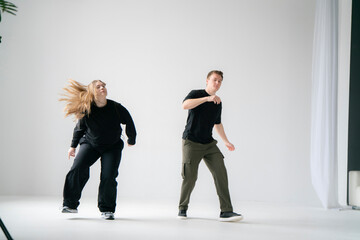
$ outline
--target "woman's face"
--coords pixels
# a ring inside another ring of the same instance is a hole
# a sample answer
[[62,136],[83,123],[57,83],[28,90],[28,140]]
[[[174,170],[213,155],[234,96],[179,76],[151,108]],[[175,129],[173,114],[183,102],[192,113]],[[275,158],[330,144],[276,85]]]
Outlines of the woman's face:
[[106,84],[100,81],[97,81],[95,85],[96,96],[99,97],[106,97],[107,95],[107,93]]

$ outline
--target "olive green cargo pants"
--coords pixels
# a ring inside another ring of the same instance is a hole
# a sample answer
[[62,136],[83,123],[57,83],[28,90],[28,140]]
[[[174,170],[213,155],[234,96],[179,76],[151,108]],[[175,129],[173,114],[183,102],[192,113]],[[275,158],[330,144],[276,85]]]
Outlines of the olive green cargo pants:
[[221,211],[224,212],[233,211],[228,187],[228,183],[227,172],[224,163],[224,157],[217,146],[217,142],[215,139],[212,143],[206,144],[197,143],[192,141],[183,139],[182,146],[183,159],[182,162],[182,176],[183,180],[181,189],[181,193],[179,206],[179,210],[187,210],[190,199],[191,192],[194,188],[197,179],[198,173],[198,168],[202,158],[209,169],[214,179],[217,194],[219,198]]

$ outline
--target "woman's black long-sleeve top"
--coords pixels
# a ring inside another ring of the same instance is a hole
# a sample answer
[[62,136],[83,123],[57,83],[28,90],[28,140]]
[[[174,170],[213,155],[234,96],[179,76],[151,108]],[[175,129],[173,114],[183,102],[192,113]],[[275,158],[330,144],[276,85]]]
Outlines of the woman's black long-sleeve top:
[[85,115],[82,119],[78,120],[77,124],[74,129],[71,147],[76,148],[79,143],[86,142],[96,148],[102,148],[111,146],[119,142],[122,132],[121,124],[126,124],[125,131],[128,138],[128,144],[133,145],[136,143],[136,131],[134,123],[130,114],[125,107],[115,101],[107,99],[107,104],[103,107],[98,107],[94,104],[92,105],[90,115]]

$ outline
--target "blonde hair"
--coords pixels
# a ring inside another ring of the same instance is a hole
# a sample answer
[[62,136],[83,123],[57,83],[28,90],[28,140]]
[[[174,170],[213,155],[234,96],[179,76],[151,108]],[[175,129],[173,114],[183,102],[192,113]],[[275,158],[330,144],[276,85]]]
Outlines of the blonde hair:
[[105,83],[100,80],[95,80],[91,82],[88,86],[82,84],[72,79],[69,79],[69,85],[63,88],[64,92],[60,95],[64,96],[58,100],[66,102],[65,109],[64,107],[65,117],[70,115],[74,115],[76,119],[80,119],[87,115],[91,114],[91,106],[93,102],[97,99],[95,88],[97,82]]

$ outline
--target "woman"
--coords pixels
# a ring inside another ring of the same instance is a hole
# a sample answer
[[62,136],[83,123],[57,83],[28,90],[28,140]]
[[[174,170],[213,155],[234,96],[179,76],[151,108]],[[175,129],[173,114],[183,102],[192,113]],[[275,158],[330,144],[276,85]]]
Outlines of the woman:
[[[128,138],[127,142],[129,146],[135,145],[136,131],[134,123],[127,109],[120,104],[116,102],[106,98],[107,94],[106,84],[99,80],[94,80],[87,86],[70,79],[68,87],[64,88],[65,92],[60,100],[66,102],[65,113],[65,117],[73,114],[78,121],[74,129],[71,146],[68,152],[68,158],[75,157],[73,165],[68,173],[66,177],[63,194],[64,199],[62,213],[77,213],[77,209],[82,191],[89,178],[89,169],[100,157],[101,165],[101,173],[98,197],[98,207],[104,219],[113,220],[116,205],[117,187],[116,179],[121,158],[121,154],[124,144],[120,137],[122,132],[121,123],[126,125],[125,131]],[[80,144],[79,152],[75,155],[76,147]]]

